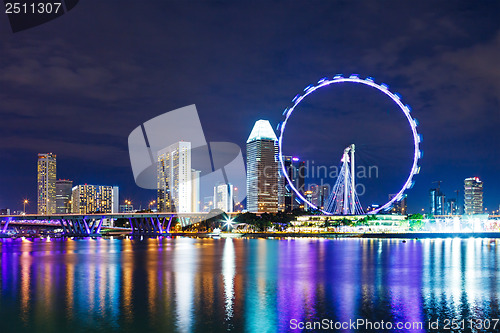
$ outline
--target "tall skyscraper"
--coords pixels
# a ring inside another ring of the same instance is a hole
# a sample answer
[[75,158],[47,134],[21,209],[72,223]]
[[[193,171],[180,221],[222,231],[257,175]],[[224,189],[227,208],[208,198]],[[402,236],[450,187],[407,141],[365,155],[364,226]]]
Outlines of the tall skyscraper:
[[71,207],[72,187],[73,182],[70,180],[60,180],[62,179],[56,181],[56,214],[67,214],[71,213]]
[[324,208],[328,201],[330,192],[330,187],[327,183],[326,185],[311,185],[308,189],[312,192],[311,199],[311,203],[320,209],[324,209]]
[[116,186],[86,185],[78,185],[72,188],[72,213],[77,214],[108,213],[118,213],[119,205],[119,188]]
[[157,162],[157,177],[158,187],[157,208],[159,212],[176,212],[183,213],[192,211],[192,184],[191,153],[191,142],[178,142],[158,151]]
[[241,211],[243,207],[239,200],[239,190],[237,187],[233,187],[233,212],[241,212]]
[[464,211],[465,215],[483,214],[483,183],[477,176],[472,178],[468,178],[464,180]]
[[247,210],[250,212],[263,212],[274,213],[278,211],[279,180],[278,163],[278,140],[268,120],[258,120],[255,124],[247,141]]
[[[303,195],[305,195],[305,181],[306,167],[305,162],[296,157],[288,156],[283,156],[283,160],[286,171],[289,178],[297,190]],[[281,188],[281,195],[284,208],[285,211],[291,211],[300,208],[304,208],[304,205],[298,197],[296,193],[292,190],[287,181],[283,176],[282,178],[283,180]]]
[[38,195],[37,199],[38,209],[38,214],[56,214],[56,155],[51,153],[47,153],[45,154],[38,154],[37,171],[37,179]]
[[219,184],[214,187],[214,208],[222,210],[227,213],[234,211],[234,192],[233,185],[228,183],[229,184]]
[[446,197],[441,191],[438,187],[437,189],[431,189],[429,192],[430,208],[429,213],[433,215],[446,215]]
[[192,195],[192,207],[191,211],[194,212],[200,212],[200,177],[201,171],[192,169],[191,173]]

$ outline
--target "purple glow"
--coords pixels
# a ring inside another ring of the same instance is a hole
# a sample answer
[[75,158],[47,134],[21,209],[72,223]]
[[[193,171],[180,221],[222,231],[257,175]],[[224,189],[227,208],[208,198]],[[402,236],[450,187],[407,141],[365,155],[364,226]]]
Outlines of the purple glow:
[[295,161],[299,161],[300,159],[296,157],[293,157],[292,160]]
[[99,234],[101,230],[102,225],[104,218],[101,218],[99,223],[96,229],[96,233]]
[[13,219],[10,217],[8,217],[5,222],[4,226],[1,232],[2,233],[6,233],[8,225],[9,225],[9,222]]
[[167,233],[170,233],[170,228],[173,217],[173,216],[174,215],[170,216],[168,224],[166,230]]
[[411,188],[413,181],[413,176],[418,173],[419,168],[417,164],[418,160],[421,156],[419,148],[419,144],[422,140],[421,134],[417,133],[417,124],[410,114],[411,108],[401,102],[400,96],[389,91],[389,86],[383,83],[380,86],[371,80],[361,80],[357,74],[353,74],[349,78],[345,78],[338,74],[331,80],[325,80],[315,86],[308,87],[307,90],[303,96],[297,95],[292,101],[293,105],[286,114],[285,119],[282,123],[278,142],[279,150],[279,159],[283,173],[288,183],[291,188],[303,202],[307,204],[314,209],[319,209],[323,214],[331,215],[332,213],[318,208],[307,200],[295,187],[289,177],[283,161],[282,141],[286,126],[288,120],[297,105],[308,95],[318,89],[329,85],[333,83],[349,82],[362,84],[370,86],[389,96],[398,106],[402,110],[408,121],[412,131],[414,146],[414,153],[413,164],[409,176],[401,189],[394,198],[379,208],[367,213],[370,214],[376,214],[380,211],[389,209],[394,202],[401,198],[406,189]]

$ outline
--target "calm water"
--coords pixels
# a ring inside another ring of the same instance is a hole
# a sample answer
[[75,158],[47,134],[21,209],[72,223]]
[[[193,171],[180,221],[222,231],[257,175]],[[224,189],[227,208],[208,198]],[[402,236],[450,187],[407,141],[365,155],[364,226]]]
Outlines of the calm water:
[[291,331],[290,320],[315,321],[326,319],[341,322],[362,318],[373,321],[408,322],[423,322],[425,332],[429,321],[440,320],[441,332],[444,319],[499,319],[500,281],[500,243],[484,239],[413,240],[403,244],[401,240],[245,239],[177,239],[121,240],[99,239],[37,241],[5,240],[0,241],[1,254],[0,277],[0,332],[214,332],[227,331],[266,332]]

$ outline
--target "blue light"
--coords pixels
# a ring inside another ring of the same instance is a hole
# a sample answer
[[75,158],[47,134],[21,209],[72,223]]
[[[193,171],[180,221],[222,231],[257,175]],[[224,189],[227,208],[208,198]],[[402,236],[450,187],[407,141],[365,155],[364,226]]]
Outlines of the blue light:
[[315,86],[312,84],[308,85],[305,89],[304,87],[304,91],[307,91],[311,88]]

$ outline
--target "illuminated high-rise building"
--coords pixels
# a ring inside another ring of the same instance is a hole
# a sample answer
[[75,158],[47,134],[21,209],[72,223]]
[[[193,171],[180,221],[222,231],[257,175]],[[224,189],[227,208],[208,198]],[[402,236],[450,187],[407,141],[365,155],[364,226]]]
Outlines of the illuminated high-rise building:
[[[289,178],[294,186],[301,194],[305,196],[305,181],[306,167],[305,162],[296,157],[288,156],[283,156],[283,160],[286,171]],[[282,182],[280,187],[282,200],[281,200],[283,207],[285,211],[291,211],[295,209],[304,209],[304,203],[300,200],[295,192],[291,188],[288,182],[284,176],[282,176]]]
[[430,204],[429,209],[429,213],[433,215],[446,215],[446,196],[441,192],[440,188],[436,188],[438,189],[430,189],[429,192],[429,200]]
[[314,184],[314,185],[309,186],[309,190],[312,192],[311,199],[311,203],[317,207],[319,209],[324,209],[328,201],[330,192],[330,185],[326,184],[327,185],[318,185]]
[[201,171],[192,169],[191,174],[192,196],[192,207],[191,211],[194,212],[200,212],[200,177]]
[[116,186],[86,185],[78,185],[72,188],[72,213],[77,214],[108,213],[119,213],[119,188]]
[[465,215],[482,214],[483,212],[483,182],[477,177],[471,177],[473,178],[468,178],[464,180],[464,211]]
[[191,142],[178,142],[158,151],[157,162],[157,208],[159,212],[177,212],[179,213],[192,212],[192,200],[193,202],[192,191],[191,146]]
[[276,213],[278,209],[279,183],[278,160],[277,156],[278,152],[278,140],[268,120],[258,120],[255,124],[247,141],[247,210],[250,212],[261,212]]
[[233,187],[233,212],[242,212],[240,211],[244,208],[239,200],[239,188],[237,187]]
[[234,194],[233,185],[228,183],[229,184],[219,184],[214,187],[214,208],[219,209],[227,213],[233,212],[234,206]]
[[56,214],[56,155],[51,153],[47,153],[45,154],[38,154],[37,171],[37,180],[38,194],[37,198],[38,210],[38,214]]
[[71,213],[71,202],[73,182],[70,180],[60,180],[62,179],[56,181],[56,214],[67,214]]

